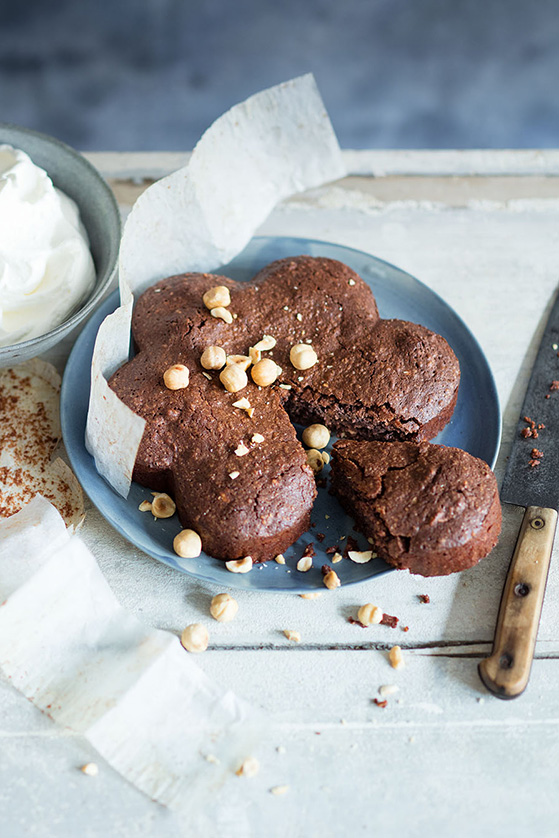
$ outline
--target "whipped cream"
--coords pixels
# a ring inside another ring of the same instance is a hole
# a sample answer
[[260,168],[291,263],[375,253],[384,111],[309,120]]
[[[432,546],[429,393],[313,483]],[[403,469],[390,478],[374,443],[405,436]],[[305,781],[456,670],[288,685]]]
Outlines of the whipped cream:
[[79,216],[78,208],[74,201],[54,186],[46,171],[35,165],[27,154],[8,145],[0,145],[0,346],[7,346],[44,334],[63,322],[92,290],[95,280],[95,270],[87,235]]

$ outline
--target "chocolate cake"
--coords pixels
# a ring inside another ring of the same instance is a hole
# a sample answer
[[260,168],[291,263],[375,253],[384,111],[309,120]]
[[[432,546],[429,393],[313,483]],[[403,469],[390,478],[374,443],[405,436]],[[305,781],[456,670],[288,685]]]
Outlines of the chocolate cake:
[[495,477],[486,463],[462,450],[424,442],[420,443],[340,440],[335,443],[332,453],[331,484],[332,491],[356,522],[357,528],[370,539],[373,549],[381,558],[398,568],[426,576],[445,575],[471,567],[490,552],[497,542],[501,527],[501,508]]
[[[154,490],[169,491],[175,498],[182,524],[199,532],[205,551],[224,560],[249,555],[256,561],[269,559],[282,552],[308,528],[310,511],[316,492],[314,479],[290,421],[325,423],[332,432],[359,439],[416,440],[433,438],[450,419],[456,402],[460,374],[457,359],[444,339],[421,326],[397,320],[380,320],[372,290],[350,268],[334,260],[302,256],[271,263],[247,283],[209,274],[187,274],[162,280],[145,292],[136,303],[132,326],[137,355],[111,378],[111,386],[123,401],[148,421],[132,478]],[[244,356],[266,335],[273,336],[274,347],[260,353],[282,369],[275,384],[258,388],[247,370],[248,382],[239,392],[226,392],[218,369],[204,370],[199,360],[208,346],[221,347],[228,356]],[[177,363],[186,366],[189,373],[188,386],[173,391],[164,385],[164,372]],[[230,304],[210,312],[202,296],[217,285],[230,290]],[[292,351],[297,344],[317,362],[303,369],[294,367]],[[233,407],[240,398],[249,401],[249,409]]]

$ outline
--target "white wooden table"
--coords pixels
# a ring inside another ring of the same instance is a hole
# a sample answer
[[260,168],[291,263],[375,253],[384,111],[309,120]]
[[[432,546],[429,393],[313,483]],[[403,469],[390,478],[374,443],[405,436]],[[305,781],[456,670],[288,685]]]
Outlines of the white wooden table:
[[[559,830],[559,572],[552,566],[531,682],[523,697],[507,704],[488,695],[477,677],[477,662],[489,652],[503,582],[520,519],[519,510],[505,506],[503,536],[493,554],[474,569],[454,577],[428,580],[397,572],[308,601],[298,597],[238,592],[239,614],[234,622],[222,625],[210,619],[207,606],[218,589],[173,572],[140,553],[112,530],[89,503],[82,533],[121,603],[147,623],[179,633],[188,622],[205,621],[211,633],[210,649],[196,661],[212,678],[264,709],[270,718],[257,754],[262,771],[252,780],[233,777],[215,791],[213,826],[203,837],[384,835],[389,836],[558,836]],[[279,205],[260,232],[320,238],[368,251],[414,274],[451,304],[476,334],[495,373],[504,415],[504,441],[496,472],[500,477],[545,313],[559,278],[559,152],[346,152],[353,176]],[[183,834],[177,817],[127,784],[80,738],[52,724],[5,681],[0,680],[0,835],[4,838],[174,836]],[[183,165],[186,154],[90,154],[90,158],[110,181],[125,212],[148,181]],[[398,616],[410,632],[378,626],[365,631],[346,620],[367,600]],[[387,662],[386,649],[397,642],[405,649],[406,669],[395,672]],[[400,689],[383,710],[372,702],[382,684],[397,684]],[[99,777],[85,777],[77,768],[89,760],[100,764]],[[301,632],[302,644],[289,643],[281,632],[288,627]],[[71,342],[50,355],[62,370]],[[288,794],[275,798],[268,789],[288,784]],[[417,595],[427,593],[432,601],[421,605]]]

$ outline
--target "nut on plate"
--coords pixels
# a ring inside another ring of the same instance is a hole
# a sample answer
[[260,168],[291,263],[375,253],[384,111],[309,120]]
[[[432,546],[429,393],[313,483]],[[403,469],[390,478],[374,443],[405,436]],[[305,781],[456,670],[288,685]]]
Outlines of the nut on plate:
[[167,389],[174,390],[185,389],[189,383],[189,369],[185,365],[177,363],[166,369],[163,375],[164,383]]
[[227,570],[234,573],[246,573],[251,570],[253,565],[253,561],[251,556],[247,556],[239,560],[235,560],[227,561],[225,564]]
[[306,451],[307,463],[315,474],[319,473],[322,469],[324,465],[323,457],[321,452],[316,449],[310,449]]
[[341,586],[341,582],[337,574],[334,570],[330,569],[323,575],[323,583],[327,588],[331,590]]
[[181,635],[181,643],[186,650],[193,653],[199,653],[204,651],[207,649],[209,641],[209,635],[205,626],[199,623],[195,623],[188,626],[184,629]]
[[308,344],[297,344],[292,346],[290,352],[290,360],[292,365],[295,369],[303,371],[311,368],[317,363],[318,357],[312,346]]
[[214,286],[204,293],[203,298],[203,302],[207,309],[212,310],[216,308],[225,307],[225,308],[229,306],[231,302],[230,291],[226,286]]
[[166,493],[156,493],[151,504],[151,511],[155,518],[165,519],[173,516],[176,510],[176,505],[172,498]]
[[228,622],[234,619],[238,611],[239,606],[236,600],[228,593],[221,593],[212,598],[210,606],[210,614],[217,622]]
[[302,438],[304,443],[311,449],[322,449],[326,447],[330,440],[330,433],[327,427],[322,424],[315,423],[309,426],[303,431]]
[[184,529],[177,534],[173,541],[173,547],[175,552],[182,558],[194,558],[200,555],[202,548],[202,544],[200,536],[196,532],[191,529]]
[[200,361],[202,367],[207,370],[220,370],[225,366],[227,358],[225,350],[221,347],[216,345],[207,346],[201,356]]
[[219,375],[220,381],[228,392],[237,392],[245,388],[249,382],[245,371],[239,365],[232,364],[224,368]]
[[300,559],[299,559],[296,566],[298,571],[302,572],[306,572],[311,569],[313,564],[311,556],[304,556]]

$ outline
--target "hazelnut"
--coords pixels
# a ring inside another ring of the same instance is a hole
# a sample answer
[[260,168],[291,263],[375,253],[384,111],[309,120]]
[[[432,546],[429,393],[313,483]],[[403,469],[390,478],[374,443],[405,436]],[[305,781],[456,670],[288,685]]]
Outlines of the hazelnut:
[[258,760],[254,757],[247,757],[236,771],[236,775],[241,777],[252,778],[258,774],[260,767]]
[[267,351],[273,349],[276,345],[276,339],[269,335],[264,335],[260,341],[255,344],[254,349],[261,351]]
[[249,382],[245,371],[240,366],[233,364],[224,368],[219,375],[220,381],[228,392],[237,392],[245,388]]
[[259,444],[265,441],[265,437],[262,434],[258,433],[254,433],[252,437],[251,438],[251,442],[257,444]]
[[240,355],[228,355],[226,363],[228,365],[236,365],[241,367],[245,372],[252,363],[250,356]]
[[248,399],[243,397],[232,404],[233,407],[247,411],[251,409],[250,403]]
[[225,322],[229,324],[233,323],[233,317],[230,311],[223,307],[217,307],[211,309],[211,315],[215,318],[221,319]]
[[334,589],[341,586],[341,582],[336,572],[332,570],[328,570],[323,577],[323,584],[329,589]]
[[369,562],[374,556],[373,551],[369,550],[370,551],[348,551],[348,556],[350,560],[356,563],[360,564]]
[[321,453],[322,459],[324,464],[328,464],[330,461],[330,456],[327,451],[322,451]]
[[312,593],[300,594],[299,596],[304,599],[311,600],[317,599],[321,596],[321,592],[310,592]]
[[322,449],[326,447],[330,440],[330,433],[326,426],[319,424],[313,424],[304,430],[302,435],[303,441],[309,448]]
[[241,457],[246,455],[249,453],[250,449],[241,441],[238,445],[234,452],[237,456]]
[[394,684],[390,685],[382,685],[378,691],[381,698],[384,698],[395,694],[399,691],[399,687]]
[[317,363],[318,359],[316,352],[309,344],[295,344],[290,351],[290,361],[294,368],[300,370],[306,370],[312,367]]
[[234,619],[238,611],[238,603],[229,593],[221,593],[212,598],[210,606],[210,614],[217,622],[228,622]]
[[367,603],[359,608],[357,616],[358,620],[364,625],[367,626],[381,623],[383,616],[382,610],[377,606],[371,603]]
[[289,786],[287,785],[279,785],[270,788],[270,793],[275,796],[278,796],[286,794],[289,790]]
[[229,473],[230,480],[231,479],[236,479],[240,474],[240,472],[238,471],[233,471]]
[[189,383],[189,368],[182,364],[175,364],[166,370],[163,375],[164,385],[171,390],[179,390],[187,387]]
[[212,310],[219,307],[227,307],[231,304],[230,290],[225,286],[214,286],[204,293],[203,298],[204,305],[209,309]]
[[99,772],[98,764],[91,762],[83,765],[80,769],[85,775],[90,776],[97,776]]
[[204,350],[200,359],[201,366],[206,370],[220,370],[225,366],[227,358],[224,348],[215,345],[211,345]]
[[178,556],[184,558],[194,558],[200,555],[202,548],[202,543],[199,535],[191,529],[185,529],[178,533],[173,540],[173,547]]
[[339,552],[337,552],[333,554],[331,561],[333,564],[342,561],[343,557]]
[[247,573],[252,569],[253,563],[251,556],[247,556],[242,559],[238,560],[227,561],[225,564],[227,570],[234,573]]
[[307,463],[315,474],[319,473],[322,470],[324,463],[321,452],[313,448],[306,452],[307,459]]
[[398,644],[390,649],[389,654],[389,660],[392,667],[396,669],[402,669],[405,665],[404,660],[401,648]]
[[289,630],[285,629],[283,633],[288,640],[299,643],[300,641],[301,643],[301,636],[299,632],[293,630]]
[[248,351],[249,351],[249,356],[252,364],[256,364],[260,361],[262,356],[260,349],[256,349],[255,347],[250,347]]
[[140,504],[138,508],[141,512],[151,511],[152,507],[152,505],[150,501],[145,500],[140,503]]
[[184,629],[181,635],[181,643],[186,650],[190,652],[197,653],[203,652],[207,649],[209,641],[209,637],[207,629],[201,623],[196,623],[188,626]]
[[264,358],[258,362],[252,367],[251,374],[254,383],[260,386],[265,387],[274,383],[278,376],[278,368],[275,362],[269,358]]
[[154,498],[151,504],[151,511],[155,518],[160,518],[162,519],[172,517],[176,510],[176,505],[172,498],[167,493],[158,493]]
[[297,570],[301,572],[305,572],[309,571],[312,567],[313,562],[311,556],[304,556],[296,563]]
[[278,554],[275,558],[275,562],[282,565],[285,565],[285,556],[284,558],[283,554]]

